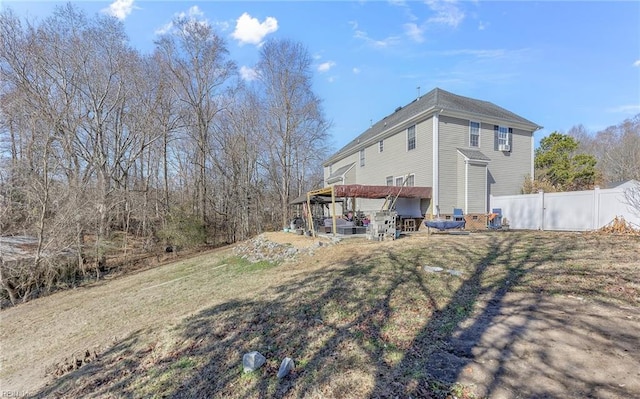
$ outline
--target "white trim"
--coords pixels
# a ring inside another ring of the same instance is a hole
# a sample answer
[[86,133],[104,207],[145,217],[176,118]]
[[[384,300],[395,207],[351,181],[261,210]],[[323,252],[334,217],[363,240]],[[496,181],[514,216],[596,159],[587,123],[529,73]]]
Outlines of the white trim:
[[488,166],[485,166],[484,194],[484,206],[485,212],[489,213],[488,202],[488,176],[489,172],[488,170]]
[[436,112],[433,117],[433,128],[432,135],[433,137],[432,154],[432,215],[439,215],[439,112]]
[[467,210],[469,209],[468,202],[468,195],[469,189],[468,191],[469,175],[468,177],[469,169],[468,171],[469,161],[465,160],[465,189],[464,208],[464,212],[466,213],[470,212]]
[[534,150],[535,144],[534,132],[532,132],[531,135],[531,158],[530,173],[530,177],[532,181],[534,180],[535,176],[534,177],[535,171],[534,161],[535,153],[535,148]]
[[[398,176],[394,177],[394,186],[403,186],[404,184],[404,176]],[[398,183],[398,179],[401,179],[400,185],[396,184]]]

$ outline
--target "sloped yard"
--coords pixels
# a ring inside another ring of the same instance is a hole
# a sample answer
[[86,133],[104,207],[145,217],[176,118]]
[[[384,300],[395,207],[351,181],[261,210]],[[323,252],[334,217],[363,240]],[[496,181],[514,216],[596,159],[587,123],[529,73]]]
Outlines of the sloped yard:
[[[292,261],[279,264],[246,262],[226,249],[80,290],[60,293],[2,311],[2,390],[27,391],[35,397],[221,397],[353,398],[370,397],[485,397],[498,398],[535,397],[639,397],[640,389],[640,242],[637,238],[566,233],[496,232],[464,236],[418,235],[384,243],[352,240],[299,253]],[[243,374],[241,364],[243,353],[259,350],[268,360],[257,372]],[[286,355],[297,363],[293,373],[279,381],[275,376],[279,365]],[[273,241],[283,241],[283,236],[273,235]],[[82,367],[74,367],[74,354]]]

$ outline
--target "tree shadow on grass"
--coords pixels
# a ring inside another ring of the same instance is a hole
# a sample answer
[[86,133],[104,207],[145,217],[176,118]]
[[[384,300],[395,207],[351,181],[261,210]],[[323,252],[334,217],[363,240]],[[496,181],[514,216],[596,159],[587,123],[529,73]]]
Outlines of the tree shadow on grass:
[[[483,393],[490,397],[501,392],[504,384],[511,384],[510,389],[518,388],[518,380],[509,374],[509,363],[518,349],[516,343],[535,325],[542,323],[549,329],[562,321],[562,315],[548,316],[543,321],[530,313],[539,309],[539,297],[528,295],[518,304],[506,295],[542,264],[563,260],[564,254],[573,250],[566,243],[549,239],[523,240],[516,234],[500,234],[482,238],[454,238],[432,239],[421,245],[400,250],[389,245],[366,244],[361,247],[366,253],[356,254],[333,266],[305,274],[247,300],[234,300],[204,310],[180,323],[174,332],[178,339],[169,352],[162,352],[151,347],[136,348],[135,336],[117,345],[98,362],[61,378],[40,393],[39,397],[65,396],[209,398],[214,397],[250,398],[255,397],[333,397],[350,398],[373,397],[421,397],[444,398],[457,388],[464,397],[464,387],[455,386],[470,368],[477,370],[483,378]],[[581,379],[582,392],[595,392],[603,387],[591,386],[584,376],[568,373],[545,360],[546,353],[538,353],[536,358],[556,376]],[[268,360],[258,371],[244,374],[241,365],[242,354],[253,350],[261,352]],[[295,370],[281,381],[275,377],[280,363],[286,355],[296,362]],[[425,264],[464,272],[461,278],[445,273],[425,273]],[[506,309],[520,309],[523,317],[503,323]],[[500,340],[494,345],[483,336],[502,324],[504,329],[494,334]],[[490,355],[496,363],[482,369],[475,359]],[[535,397],[553,397],[553,391],[538,390],[528,392]],[[622,337],[626,345],[633,345],[634,336]],[[609,392],[626,393],[623,388]],[[72,387],[72,381],[80,381],[80,385]],[[584,334],[598,329],[591,326]]]

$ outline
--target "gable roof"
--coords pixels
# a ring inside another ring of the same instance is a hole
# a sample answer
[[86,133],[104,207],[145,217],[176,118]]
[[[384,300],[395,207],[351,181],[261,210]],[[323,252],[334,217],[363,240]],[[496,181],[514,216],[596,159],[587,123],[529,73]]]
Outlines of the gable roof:
[[470,160],[483,161],[490,161],[491,159],[485,155],[485,154],[478,150],[473,149],[457,148],[458,153],[459,152],[468,159]]
[[326,180],[329,184],[334,180],[338,180],[343,177],[343,175],[351,169],[355,164],[356,163],[351,163],[340,168],[330,174]]
[[398,107],[395,112],[383,118],[346,145],[325,161],[325,165],[351,154],[371,140],[388,130],[422,113],[430,111],[435,112],[439,110],[448,111],[455,113],[464,113],[470,116],[475,116],[513,124],[524,125],[533,131],[538,130],[540,126],[516,114],[490,102],[457,95],[438,88],[436,88],[403,107]]

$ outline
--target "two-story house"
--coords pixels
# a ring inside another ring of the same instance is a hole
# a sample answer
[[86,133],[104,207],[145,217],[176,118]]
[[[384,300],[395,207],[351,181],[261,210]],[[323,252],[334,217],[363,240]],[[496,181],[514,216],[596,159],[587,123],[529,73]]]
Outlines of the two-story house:
[[[527,175],[534,176],[534,133],[540,126],[493,103],[461,96],[436,88],[380,120],[333,155],[324,164],[325,184],[399,185],[432,187],[432,198],[422,200],[418,206],[422,214],[451,214],[454,208],[461,208],[466,213],[487,213],[489,206],[488,199],[491,194],[498,195],[518,194]],[[380,209],[381,200],[358,200],[357,208],[364,211]]]

